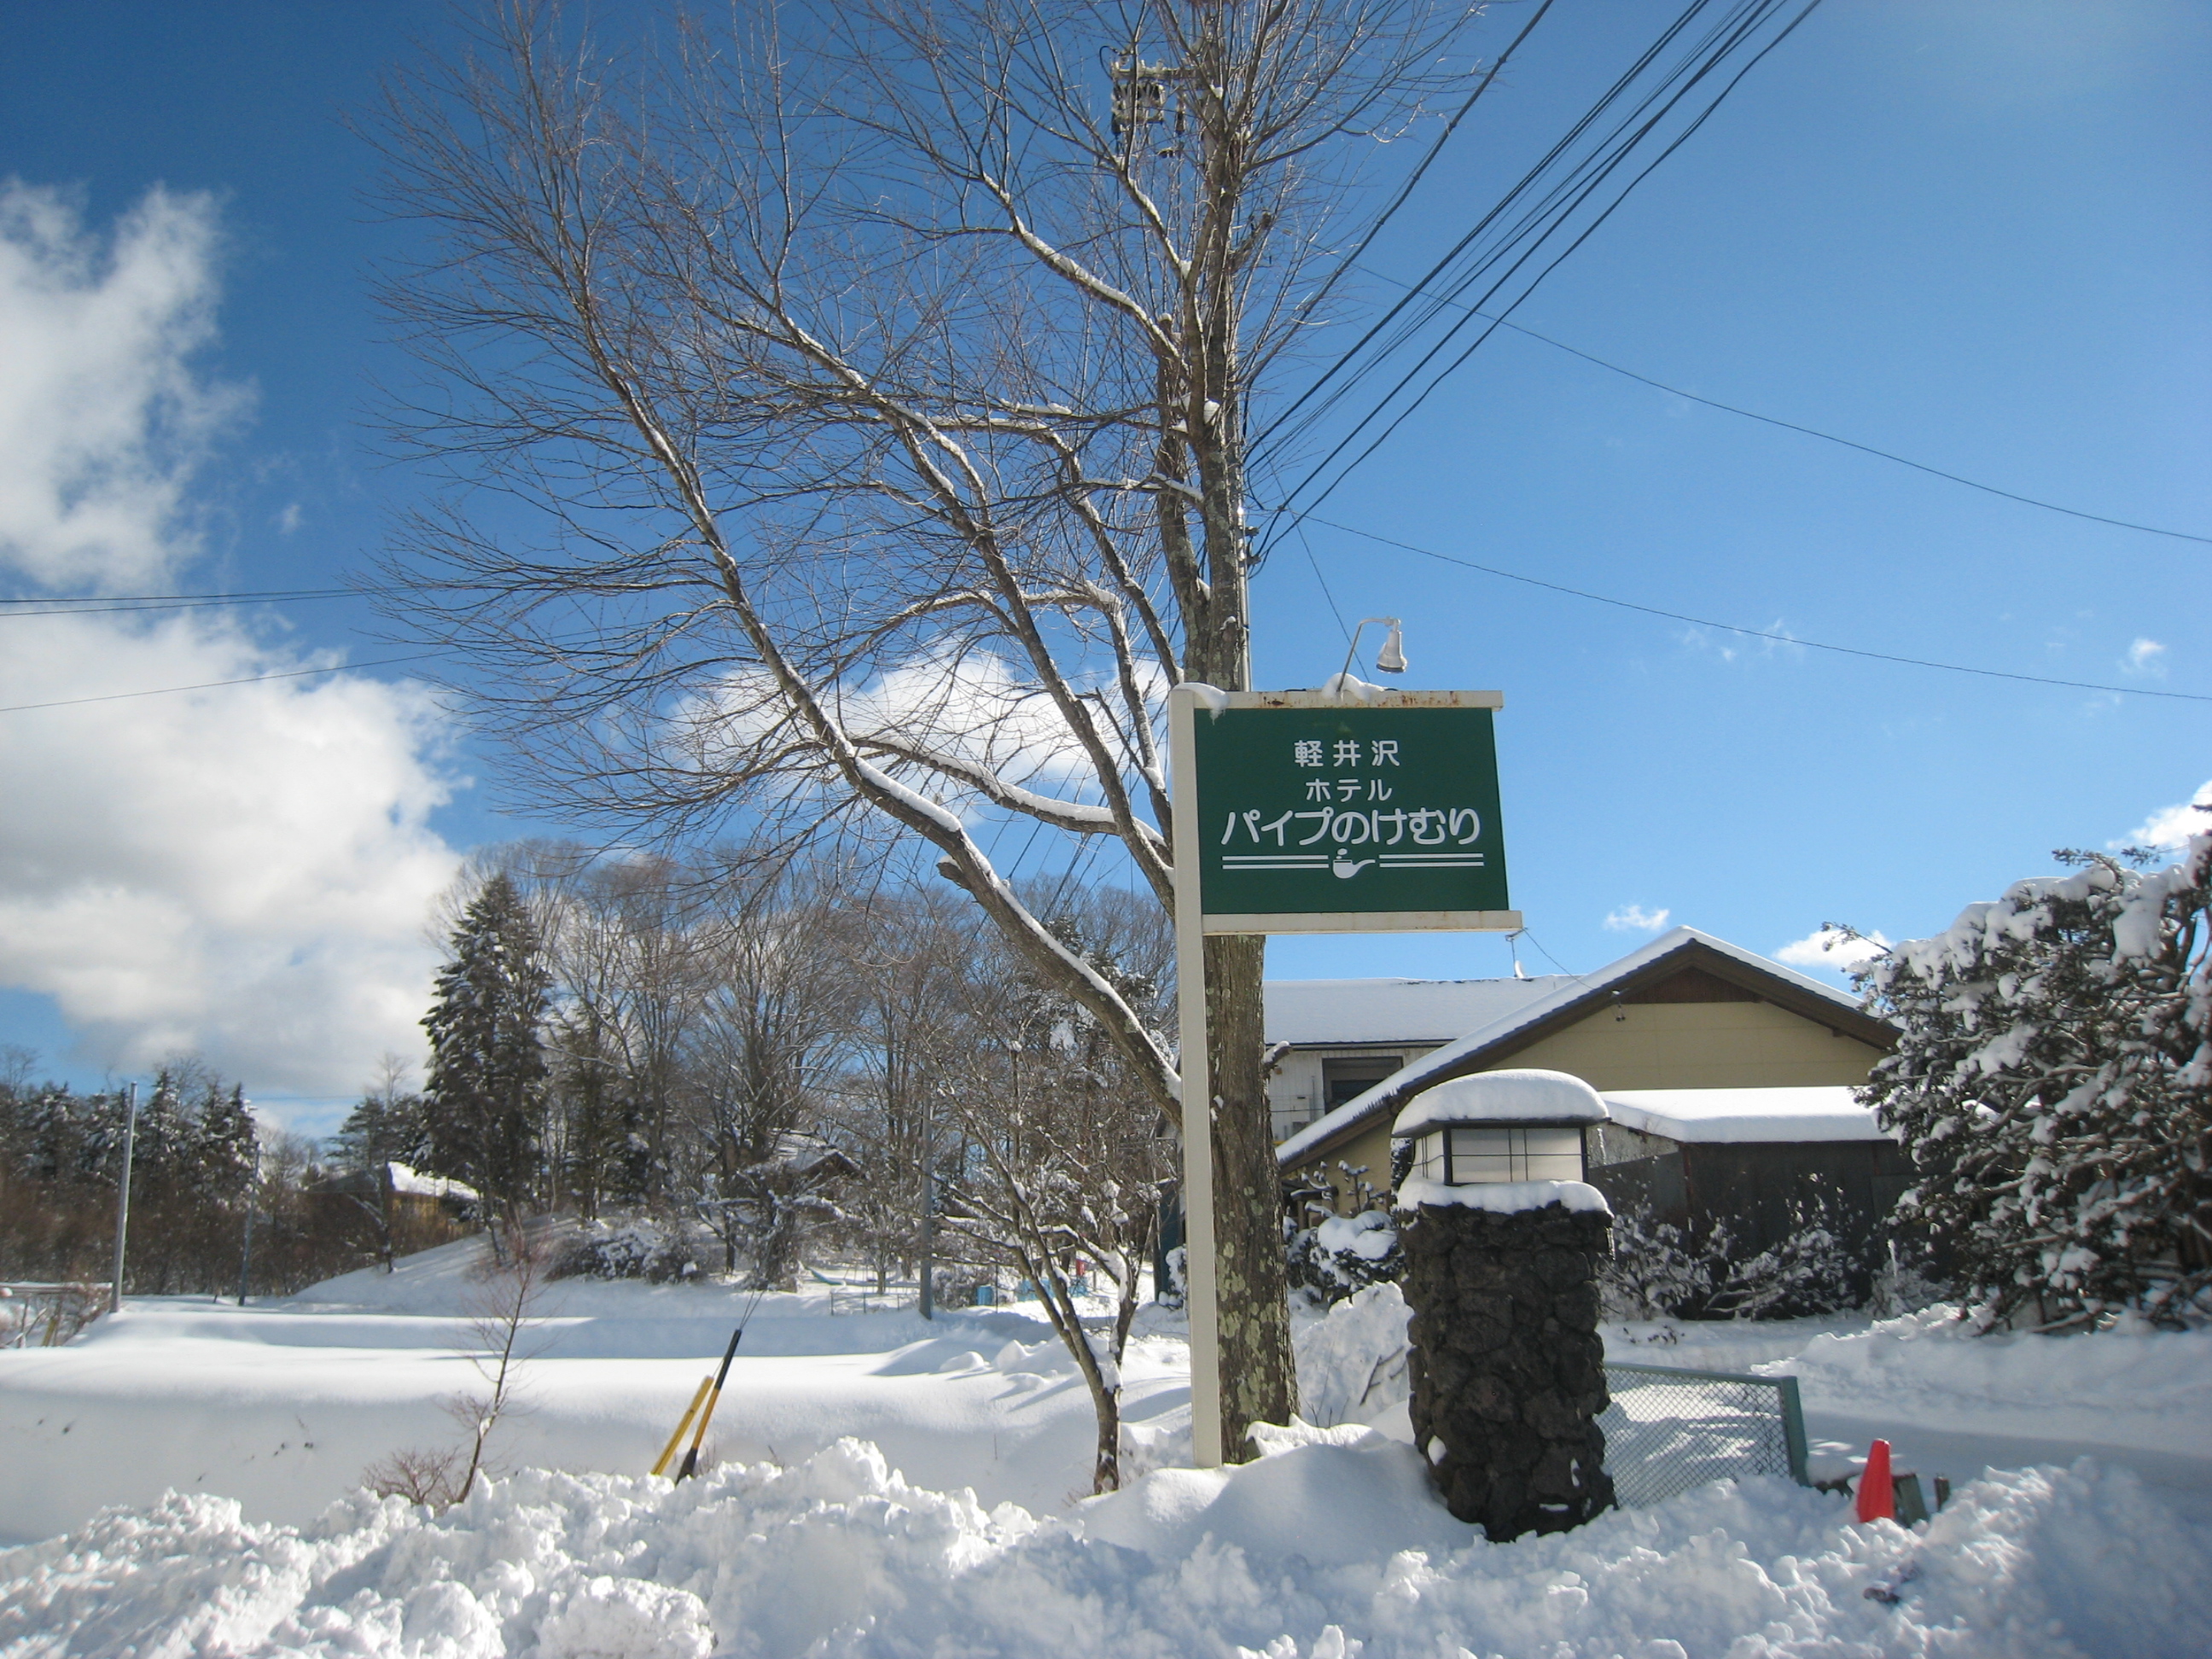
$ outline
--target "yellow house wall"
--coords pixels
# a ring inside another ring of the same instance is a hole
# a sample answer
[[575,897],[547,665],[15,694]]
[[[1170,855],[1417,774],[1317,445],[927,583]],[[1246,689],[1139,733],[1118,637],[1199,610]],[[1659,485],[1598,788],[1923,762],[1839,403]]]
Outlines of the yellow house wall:
[[[1625,1004],[1601,1008],[1577,1024],[1499,1059],[1482,1069],[1538,1068],[1562,1071],[1582,1078],[1601,1091],[1649,1089],[1822,1085],[1863,1084],[1881,1050],[1765,1002]],[[1378,1189],[1389,1186],[1389,1118],[1380,1117],[1347,1144],[1296,1166],[1307,1170],[1324,1166],[1345,1204],[1351,1182],[1338,1166],[1364,1167],[1364,1182]]]

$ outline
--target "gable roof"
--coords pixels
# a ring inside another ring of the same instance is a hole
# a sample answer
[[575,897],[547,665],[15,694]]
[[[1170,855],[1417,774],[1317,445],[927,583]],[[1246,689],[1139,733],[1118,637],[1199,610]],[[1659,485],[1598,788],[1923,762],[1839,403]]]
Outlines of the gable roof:
[[1565,975],[1525,979],[1424,980],[1397,978],[1269,981],[1263,985],[1265,1040],[1301,1047],[1443,1043],[1477,1030],[1577,981]]
[[1505,1056],[1583,1019],[1600,1008],[1692,969],[1881,1049],[1893,1047],[1896,1033],[1887,1023],[1864,1012],[1850,995],[1692,927],[1677,927],[1589,977],[1553,981],[1559,988],[1505,1013],[1407,1066],[1285,1139],[1278,1149],[1279,1162],[1288,1165],[1333,1147],[1366,1128],[1374,1119],[1393,1117],[1411,1095],[1434,1083],[1486,1068]]

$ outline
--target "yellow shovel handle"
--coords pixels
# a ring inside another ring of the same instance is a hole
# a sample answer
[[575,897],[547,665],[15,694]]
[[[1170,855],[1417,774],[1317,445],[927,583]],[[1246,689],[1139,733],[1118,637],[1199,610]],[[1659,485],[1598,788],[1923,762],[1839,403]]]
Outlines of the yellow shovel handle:
[[713,1384],[714,1378],[710,1376],[702,1378],[685,1413],[651,1471],[653,1476],[662,1475],[676,1453]]

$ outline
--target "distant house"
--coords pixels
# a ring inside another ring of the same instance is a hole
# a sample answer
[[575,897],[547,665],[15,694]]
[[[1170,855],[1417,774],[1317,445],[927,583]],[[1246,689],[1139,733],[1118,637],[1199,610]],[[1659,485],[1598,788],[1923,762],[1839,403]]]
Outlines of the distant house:
[[1677,928],[1591,975],[1465,981],[1360,981],[1275,982],[1267,986],[1268,1038],[1279,1052],[1271,1090],[1285,1176],[1316,1190],[1334,1187],[1343,1207],[1358,1182],[1382,1190],[1390,1186],[1390,1126],[1399,1109],[1421,1088],[1475,1071],[1534,1066],[1573,1073],[1608,1096],[1618,1091],[1788,1090],[1858,1085],[1895,1040],[1893,1028],[1863,1011],[1850,995],[1696,929]]
[[1388,978],[1272,981],[1265,986],[1264,1032],[1273,1057],[1268,1091],[1275,1139],[1279,1143],[1387,1079],[1412,1062],[1575,982],[1567,976],[1449,981]]

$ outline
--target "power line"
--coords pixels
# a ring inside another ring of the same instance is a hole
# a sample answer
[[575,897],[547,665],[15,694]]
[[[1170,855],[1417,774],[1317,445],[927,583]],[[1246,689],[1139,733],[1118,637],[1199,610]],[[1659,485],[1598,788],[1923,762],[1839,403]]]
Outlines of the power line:
[[39,598],[15,597],[0,598],[0,605],[32,607],[64,605],[97,608],[137,605],[161,606],[216,604],[274,603],[358,595],[371,591],[346,587],[256,591],[228,593],[179,593],[149,595],[91,595]]
[[345,597],[348,591],[341,590],[327,594],[301,594],[287,596],[282,600],[263,599],[249,600],[230,598],[148,603],[128,602],[82,605],[47,605],[46,608],[0,611],[0,620],[21,619],[62,616],[155,613],[208,608],[234,608],[249,604],[290,603],[307,599]]
[[1851,439],[1690,392],[1603,359],[1504,319],[1498,319],[1504,326],[1586,361],[1674,396],[1735,415],[1832,442],[2004,499],[2093,522],[2212,546],[2212,537],[2101,515],[2027,495],[1933,466]]
[[[1960,475],[1857,441],[1692,392],[1612,362],[1502,317],[1489,317],[1487,320],[1609,371],[1676,397],[1736,416],[1833,443],[2003,499],[2096,523],[2212,546],[2212,537],[2102,515],[2033,497]],[[1363,265],[1361,269],[1386,281],[1395,281]]]
[[2211,695],[2091,683],[1950,663],[1819,641],[1785,634],[1709,619],[1564,585],[1467,559],[1305,513],[1298,518],[1371,541],[1495,577],[1621,609],[1741,635],[1878,661],[2016,682],[2132,696],[2212,703]]
[[[1554,0],[1541,0],[1534,15],[1491,65],[1468,98],[1449,119],[1441,133],[1353,246],[1316,291],[1299,306],[1300,312],[1310,313],[1334,288],[1346,270],[1352,269],[1369,246],[1407,200],[1458,127],[1492,84],[1500,71],[1546,15]],[[1318,383],[1299,399],[1319,387]]]
[[[1349,368],[1369,345],[1387,331],[1401,313],[1412,307],[1427,284],[1437,279],[1538,181],[1605,111],[1646,70],[1659,53],[1711,0],[1692,0],[1687,8],[1567,131],[1399,301],[1395,301],[1261,431],[1257,441],[1266,444],[1292,422],[1299,410]],[[1476,264],[1478,272],[1512,246],[1544,212],[1558,193],[1556,190],[1506,238],[1499,252]],[[1419,316],[1376,355],[1386,356],[1427,320]],[[1342,388],[1326,396],[1321,407],[1301,427],[1326,414],[1343,395]],[[1599,144],[1601,151],[1620,136],[1618,128]],[[1362,375],[1372,370],[1372,362],[1359,371]]]
[[117,701],[367,669],[421,661],[441,653],[424,653],[404,657],[252,676],[222,681],[76,698],[21,705],[0,707],[0,714]]
[[[1327,471],[1338,456],[1438,356],[1473,318],[1487,316],[1479,307],[1503,288],[1574,210],[1589,200],[1606,178],[1684,97],[1767,20],[1764,12],[1738,24],[1727,40],[1607,163],[1480,300],[1466,309],[1468,314],[1443,334],[1285,499],[1287,505]],[[1526,283],[1502,314],[1508,317],[1542,282],[1597,231],[1650,174],[1694,135],[1758,64],[1792,34],[1821,2],[1808,0],[1802,9],[1745,64],[1650,162],[1631,179],[1562,252]],[[1313,499],[1310,505],[1318,506],[1398,429],[1496,331],[1504,319],[1494,320],[1429,381],[1356,456],[1344,465]],[[1450,304],[1476,280],[1471,274],[1445,295],[1431,296],[1431,309]]]

